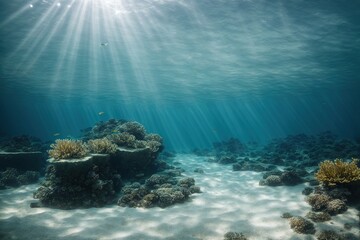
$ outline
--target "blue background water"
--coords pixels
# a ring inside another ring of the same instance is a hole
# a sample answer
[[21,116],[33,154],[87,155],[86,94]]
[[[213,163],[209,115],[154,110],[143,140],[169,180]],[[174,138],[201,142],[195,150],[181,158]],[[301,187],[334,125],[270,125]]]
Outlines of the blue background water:
[[0,2],[0,79],[0,136],[6,136],[26,133],[45,139],[55,140],[54,133],[61,133],[58,137],[79,136],[80,129],[92,126],[96,121],[120,118],[139,121],[151,132],[156,132],[165,137],[165,144],[168,149],[182,150],[208,146],[213,142],[233,136],[245,141],[257,141],[262,143],[272,138],[299,133],[315,134],[321,131],[330,130],[343,137],[355,138],[360,136],[360,0],[328,1],[284,0],[280,1],[222,0],[168,0],[146,1],[119,0],[35,1],[14,0]]

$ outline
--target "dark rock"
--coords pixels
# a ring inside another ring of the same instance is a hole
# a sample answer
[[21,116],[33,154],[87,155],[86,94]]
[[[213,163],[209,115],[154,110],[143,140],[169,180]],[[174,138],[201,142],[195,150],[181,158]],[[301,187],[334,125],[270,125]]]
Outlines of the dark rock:
[[120,148],[110,157],[111,164],[120,174],[124,178],[130,178],[135,176],[140,173],[146,173],[148,168],[155,162],[156,157],[152,151],[148,148],[129,149],[127,148]]
[[303,182],[303,179],[295,172],[290,171],[286,171],[282,173],[280,177],[281,181],[284,185],[291,186],[299,184]]
[[305,187],[303,191],[302,192],[303,195],[307,196],[312,193],[313,193],[314,189],[310,187]]
[[46,171],[46,179],[34,194],[34,198],[39,199],[42,204],[47,207],[51,207],[63,209],[68,209],[94,207],[99,207],[113,202],[115,197],[115,193],[120,190],[122,184],[119,174],[110,167],[109,155],[103,154],[94,154],[94,155],[80,159],[60,160],[49,159],[49,165]]
[[45,160],[44,156],[42,152],[0,152],[0,170],[4,170],[8,168],[15,168],[22,171],[36,171],[40,172],[45,164]]
[[194,171],[194,172],[202,174],[204,174],[204,170],[200,168],[196,168]]
[[229,164],[237,162],[237,159],[233,156],[221,156],[218,160],[217,162],[221,164]]

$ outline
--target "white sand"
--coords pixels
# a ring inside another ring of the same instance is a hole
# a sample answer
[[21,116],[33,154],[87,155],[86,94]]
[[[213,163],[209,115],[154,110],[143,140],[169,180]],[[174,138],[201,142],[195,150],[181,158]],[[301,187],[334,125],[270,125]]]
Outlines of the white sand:
[[[144,209],[134,208],[124,208],[116,206],[76,210],[62,210],[43,208],[31,209],[28,204],[33,201],[32,194],[39,184],[24,186],[19,188],[0,191],[0,238],[11,239],[154,239],[179,239],[183,240],[200,239],[212,239],[221,240],[226,232],[231,231],[242,232],[250,239],[271,239],[275,240],[286,239],[315,239],[314,235],[303,235],[294,233],[290,228],[287,220],[280,217],[282,213],[289,212],[294,215],[304,216],[310,210],[310,206],[304,201],[304,197],[301,192],[305,186],[304,184],[291,187],[273,187],[259,186],[258,183],[263,174],[252,172],[233,172],[230,165],[227,166],[206,162],[204,158],[191,155],[178,155],[176,159],[186,171],[184,175],[194,177],[197,184],[204,193],[192,195],[190,200],[183,204],[179,204],[165,209],[157,208]],[[350,231],[355,234],[359,234],[358,218],[356,209],[350,208],[346,213],[333,217],[331,221],[316,225],[316,229],[327,228],[347,232],[344,228],[344,223],[349,223],[355,226]],[[193,170],[198,167],[202,168],[205,172],[204,174],[194,173]]]

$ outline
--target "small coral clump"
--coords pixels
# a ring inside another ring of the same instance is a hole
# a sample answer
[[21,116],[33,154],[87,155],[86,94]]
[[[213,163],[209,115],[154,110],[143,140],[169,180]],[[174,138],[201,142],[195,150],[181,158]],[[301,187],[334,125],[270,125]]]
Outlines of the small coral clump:
[[275,175],[271,175],[267,177],[264,181],[264,185],[271,186],[278,186],[282,185],[282,183],[280,177],[280,176]]
[[87,142],[88,146],[89,149],[91,153],[104,154],[110,154],[115,153],[117,149],[117,145],[113,143],[107,138],[102,138],[100,139],[90,140]]
[[340,214],[346,212],[348,208],[344,201],[343,201],[339,199],[333,199],[335,200],[331,200],[327,205],[327,209],[325,210],[331,215],[335,215]]
[[306,201],[312,206],[312,210],[315,211],[321,211],[326,209],[328,204],[331,199],[328,195],[324,194],[311,194],[307,197]]
[[54,158],[55,160],[66,159],[81,158],[87,156],[89,152],[87,146],[83,142],[79,140],[63,139],[57,139],[54,144],[49,145],[52,149],[48,151],[50,157]]
[[343,237],[334,231],[332,230],[323,230],[325,231],[321,231],[317,236],[317,240],[339,240],[344,239]]
[[314,234],[316,230],[315,229],[314,224],[310,221],[304,218],[299,216],[295,216],[295,217],[290,218],[290,227],[296,232],[302,234]]
[[247,239],[244,235],[243,233],[235,232],[227,232],[224,236],[224,240],[247,240]]
[[327,160],[319,164],[320,169],[315,175],[317,180],[324,183],[328,185],[345,184],[353,182],[360,180],[360,169],[357,165],[358,159],[353,159],[350,163],[342,161],[341,159],[336,159],[332,161]]
[[311,211],[306,214],[306,218],[308,218],[315,222],[323,222],[331,220],[331,217],[329,213],[325,212],[320,212],[316,213]]

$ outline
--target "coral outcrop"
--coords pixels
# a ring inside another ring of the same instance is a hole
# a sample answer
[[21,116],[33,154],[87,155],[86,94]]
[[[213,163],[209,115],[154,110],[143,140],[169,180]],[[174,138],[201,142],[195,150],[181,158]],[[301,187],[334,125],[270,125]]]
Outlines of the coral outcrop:
[[35,183],[37,182],[40,176],[39,172],[35,171],[20,171],[14,168],[9,168],[4,171],[0,171],[0,189],[5,189],[11,187],[18,187],[22,185],[30,184]]

